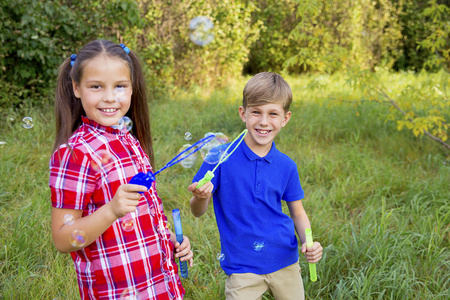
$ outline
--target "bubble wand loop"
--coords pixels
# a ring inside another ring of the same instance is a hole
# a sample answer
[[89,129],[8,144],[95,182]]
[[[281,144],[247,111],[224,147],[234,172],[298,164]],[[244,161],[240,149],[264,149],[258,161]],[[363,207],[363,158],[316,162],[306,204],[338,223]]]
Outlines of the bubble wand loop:
[[[141,172],[135,175],[129,182],[131,184],[143,185],[150,189],[153,181],[155,181],[155,176],[164,170],[174,165],[188,157],[199,150],[211,140],[216,135],[212,134],[201,139],[186,149],[181,152],[172,159],[163,167],[154,173],[150,172],[146,173]],[[191,152],[188,152],[192,149],[195,149]],[[182,155],[187,153],[187,155],[183,156]],[[144,192],[138,192],[142,194]]]
[[[235,151],[242,142],[245,136],[248,131],[247,128],[240,133],[240,135],[235,138],[229,145],[226,149],[224,153],[227,155],[222,155],[219,160],[219,161],[215,167],[211,170],[207,171],[207,172],[204,176],[198,183],[196,187],[197,188],[203,186],[206,182],[211,181],[211,180],[214,176],[214,172],[220,164],[227,160],[230,155]],[[237,145],[234,148],[229,154],[228,151],[236,141],[238,141]]]
[[[312,282],[313,282],[317,281],[316,264],[314,263],[309,263],[310,278]],[[307,228],[305,229],[306,241],[307,247],[309,247],[313,246],[313,243],[312,232],[311,228]]]
[[[183,241],[183,234],[181,222],[180,211],[179,209],[173,209],[172,212],[174,223],[176,238],[177,242],[182,243]],[[180,259],[180,265],[181,275],[184,279],[188,277],[188,273],[187,262],[185,261],[181,261]]]

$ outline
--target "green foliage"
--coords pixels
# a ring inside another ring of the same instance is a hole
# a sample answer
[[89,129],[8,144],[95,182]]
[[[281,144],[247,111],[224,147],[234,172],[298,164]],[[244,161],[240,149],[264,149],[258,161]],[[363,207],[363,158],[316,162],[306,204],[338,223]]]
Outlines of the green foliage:
[[[354,88],[354,94],[351,98],[345,97],[346,98],[337,97],[338,104],[352,100],[355,105],[360,105],[365,102],[374,102],[387,105],[389,113],[385,117],[385,121],[392,121],[396,122],[398,130],[407,129],[411,131],[416,137],[425,135],[442,145],[445,152],[450,156],[450,146],[447,142],[450,136],[450,103],[448,100],[448,88],[450,83],[450,79],[447,73],[443,71],[439,72],[432,79],[427,72],[416,74],[413,72],[403,72],[399,74],[390,74],[387,72],[379,70],[375,73],[367,70],[362,70],[355,66],[348,68],[347,77],[347,83]],[[395,79],[396,92],[392,88]],[[412,80],[415,84],[410,84]],[[390,78],[389,82],[386,78]]]
[[[223,85],[228,78],[232,78],[241,73],[242,67],[247,60],[250,47],[259,35],[259,21],[252,25],[251,16],[256,6],[251,2],[235,0],[218,1],[214,0],[190,1],[146,1],[139,1],[143,23],[139,28],[123,32],[123,40],[134,46],[147,66],[147,77],[154,92],[165,90],[170,86],[181,87],[196,85],[213,87]],[[198,16],[207,16],[214,24],[213,33],[215,38],[210,44],[203,46],[195,45],[189,38],[189,21]]]
[[434,69],[444,68],[450,74],[450,7],[444,4],[438,4],[436,0],[430,0],[428,3],[429,6],[421,13],[422,17],[428,21],[430,25],[430,33],[420,44],[418,48],[422,47],[427,49],[431,54],[430,58],[425,62],[425,66],[433,70]]
[[[30,89],[44,95],[55,80],[58,67],[66,57],[75,52],[83,45],[93,39],[112,35],[115,28],[122,29],[128,25],[138,22],[138,8],[133,0],[98,1],[85,0],[79,1],[54,1],[22,0],[14,1],[0,0],[0,41],[2,45],[0,52],[0,67],[2,71],[0,78],[1,82],[7,85]],[[7,98],[1,98],[0,107],[6,108],[28,100],[15,92],[18,97],[11,101]],[[117,16],[121,16],[121,22],[117,22]]]
[[296,1],[292,0],[286,0],[280,1],[270,0],[268,1],[262,0],[255,1],[257,7],[252,16],[253,22],[264,22],[260,29],[260,37],[251,48],[249,56],[249,60],[244,67],[244,72],[254,74],[265,71],[281,72],[284,61],[288,58],[296,54],[299,50],[299,45],[296,40],[289,34],[298,23],[296,16]]
[[[374,1],[366,0],[350,1],[318,0],[308,0],[306,1],[298,1],[297,15],[299,22],[295,29],[291,32],[292,36],[302,47],[297,54],[287,60],[283,66],[287,67],[301,66],[305,70],[324,72],[332,72],[342,69],[342,62],[355,62],[363,68],[367,68],[373,70],[375,66],[391,67],[400,54],[398,50],[401,44],[401,28],[397,17],[399,13],[402,1],[395,4],[387,0]],[[338,55],[338,60],[332,59]]]
[[396,70],[412,70],[417,71],[421,70],[425,61],[430,54],[426,49],[418,48],[417,45],[427,37],[429,33],[429,24],[425,21],[421,15],[427,4],[427,2],[423,0],[405,0],[402,10],[398,17],[402,28],[403,43],[401,49],[399,49],[401,54],[395,63],[393,67]]

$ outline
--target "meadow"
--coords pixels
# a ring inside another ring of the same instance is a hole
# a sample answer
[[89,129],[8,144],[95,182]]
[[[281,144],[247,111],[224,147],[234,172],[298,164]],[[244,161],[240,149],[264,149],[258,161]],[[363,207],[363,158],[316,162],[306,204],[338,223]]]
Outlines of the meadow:
[[[291,120],[276,139],[277,147],[296,161],[306,197],[303,203],[311,221],[314,238],[324,246],[323,258],[317,265],[319,281],[310,282],[306,260],[300,255],[300,262],[307,299],[450,299],[450,161],[439,145],[425,137],[417,138],[409,131],[398,131],[394,122],[386,120],[387,108],[377,102],[335,105],[334,96],[354,98],[354,92],[340,76],[316,76],[286,77],[294,92]],[[26,108],[23,113],[11,110],[0,124],[0,175],[0,299],[80,299],[75,274],[70,255],[57,252],[53,245],[50,228],[50,192],[48,186],[48,163],[54,139],[53,107]],[[200,139],[207,132],[222,132],[232,138],[245,128],[238,116],[242,90],[248,78],[229,83],[229,88],[207,91],[197,88],[154,99],[150,103],[156,165],[160,168],[173,157],[184,144]],[[195,255],[193,268],[189,270],[189,278],[182,280],[186,293],[185,299],[223,299],[225,276],[216,257],[220,250],[219,238],[212,207],[199,219],[190,214],[188,185],[201,163],[199,159],[192,168],[186,169],[176,164],[157,176],[158,190],[168,218],[172,222],[170,211],[174,208],[181,209],[184,233],[190,238]],[[401,82],[413,83],[419,76],[408,74],[394,74],[385,80],[393,95],[401,91]],[[24,129],[20,123],[25,115],[34,119],[34,128]],[[186,142],[184,132],[191,132],[193,139]],[[267,293],[264,299],[273,299]]]

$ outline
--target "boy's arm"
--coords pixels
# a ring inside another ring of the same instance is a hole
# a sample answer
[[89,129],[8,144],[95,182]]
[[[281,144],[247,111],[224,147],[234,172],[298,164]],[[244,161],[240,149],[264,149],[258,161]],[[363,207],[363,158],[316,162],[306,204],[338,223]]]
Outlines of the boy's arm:
[[206,212],[210,202],[214,185],[209,181],[202,186],[196,189],[197,182],[192,183],[188,188],[188,191],[192,192],[193,196],[190,201],[191,212],[197,217],[201,216]]
[[313,247],[306,247],[306,243],[305,228],[311,228],[309,219],[303,207],[301,199],[296,201],[291,201],[287,202],[291,218],[293,219],[295,228],[297,233],[301,241],[302,245],[302,252],[305,253],[306,258],[309,263],[316,263],[321,259],[322,255],[322,247],[319,242],[314,242]]

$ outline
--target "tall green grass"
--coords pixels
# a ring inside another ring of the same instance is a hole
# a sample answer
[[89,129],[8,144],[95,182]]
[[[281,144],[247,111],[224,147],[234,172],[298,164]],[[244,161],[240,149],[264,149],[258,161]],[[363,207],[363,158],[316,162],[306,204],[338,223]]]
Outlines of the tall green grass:
[[[367,103],[358,106],[348,105],[335,106],[332,99],[334,94],[347,95],[354,100],[354,92],[345,86],[344,80],[338,76],[287,78],[294,92],[291,120],[276,139],[277,147],[296,161],[306,196],[303,202],[311,221],[314,238],[324,246],[324,256],[317,265],[319,280],[313,283],[309,280],[306,260],[302,256],[300,261],[307,299],[448,299],[450,295],[450,163],[435,143],[425,138],[416,138],[409,132],[397,130],[394,123],[385,122],[386,108],[376,103]],[[50,193],[48,187],[48,161],[52,148],[54,133],[52,108],[27,109],[23,114],[11,111],[0,127],[0,140],[7,143],[0,146],[0,287],[0,299],[79,299],[75,272],[69,255],[57,252],[52,243],[50,227]],[[172,158],[186,141],[183,133],[190,131],[195,141],[208,132],[223,132],[230,137],[236,136],[245,127],[236,112],[241,100],[241,93],[246,81],[242,80],[233,84],[230,88],[207,93],[199,89],[178,93],[174,96],[154,100],[150,104],[156,163],[158,169]],[[185,169],[177,165],[162,172],[157,178],[159,194],[163,201],[166,213],[171,222],[170,209],[181,208],[184,233],[190,238],[195,255],[193,268],[189,270],[189,278],[181,280],[187,291],[185,299],[223,299],[225,276],[216,257],[220,250],[218,232],[212,207],[202,218],[196,218],[190,213],[187,187],[201,162],[197,161],[194,167]],[[414,84],[415,77],[407,74],[390,77],[392,93],[401,88],[401,82],[405,81]],[[21,127],[21,120],[26,114],[34,119],[34,128],[27,130]],[[263,299],[273,299],[267,293]],[[322,82],[321,86],[314,85],[318,81]]]

